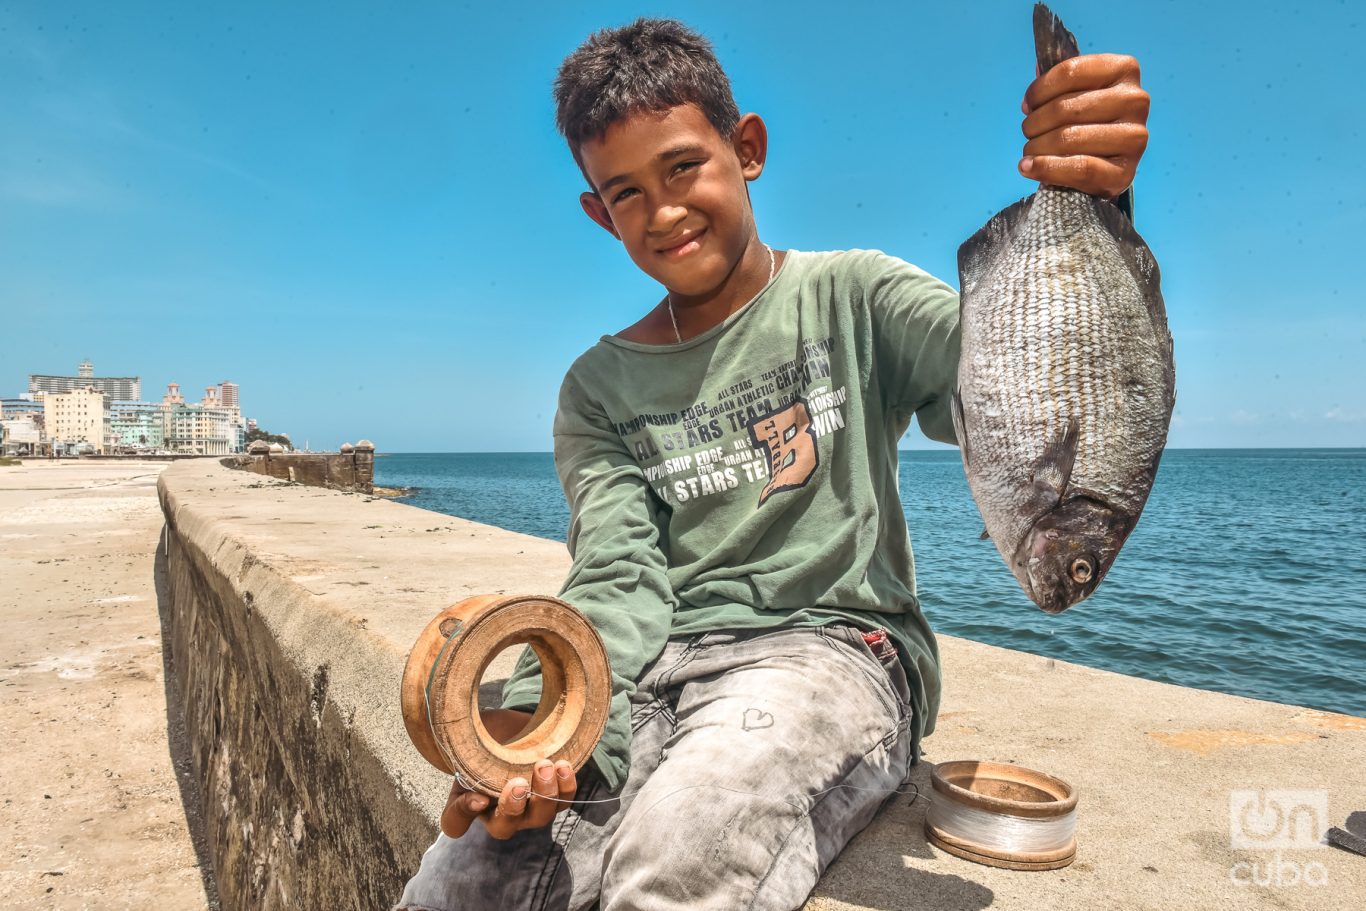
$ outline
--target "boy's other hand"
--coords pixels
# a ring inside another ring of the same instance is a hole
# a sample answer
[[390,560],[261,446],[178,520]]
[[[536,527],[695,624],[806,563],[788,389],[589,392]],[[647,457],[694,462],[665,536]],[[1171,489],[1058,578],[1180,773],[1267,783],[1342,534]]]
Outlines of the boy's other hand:
[[[568,807],[577,790],[576,772],[567,761],[542,759],[535,762],[530,782],[519,776],[507,781],[495,804],[487,795],[464,788],[455,780],[440,820],[441,831],[452,839],[464,835],[476,818],[481,818],[490,835],[498,839],[508,839],[519,830],[547,825],[556,813]],[[489,710],[481,713],[481,719],[491,735],[501,742],[508,742],[523,731],[531,713],[510,710]]]
[[1140,86],[1140,66],[1134,57],[1112,54],[1093,54],[1068,58],[1034,80],[1027,90],[1021,109],[1026,115],[1021,128],[1027,138],[1019,168],[1022,175],[1046,184],[1076,188],[1093,196],[1116,197],[1131,185],[1148,140],[1147,121],[1150,97]]

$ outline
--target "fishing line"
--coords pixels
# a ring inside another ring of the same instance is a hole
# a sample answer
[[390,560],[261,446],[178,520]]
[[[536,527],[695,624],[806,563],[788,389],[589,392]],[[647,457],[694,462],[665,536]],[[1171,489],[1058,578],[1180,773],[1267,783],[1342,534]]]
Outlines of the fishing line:
[[995,850],[1016,853],[1039,853],[1055,851],[1067,847],[1076,835],[1076,808],[1058,817],[1031,818],[973,808],[948,799],[934,799],[930,801],[927,823],[961,840],[990,847]]
[[949,853],[985,865],[1018,870],[1044,870],[1061,868],[1071,863],[1076,855],[1076,813],[1079,799],[1076,790],[1065,781],[1047,773],[1014,764],[988,761],[962,760],[937,763],[931,773],[932,798],[925,820],[925,832],[930,843]]

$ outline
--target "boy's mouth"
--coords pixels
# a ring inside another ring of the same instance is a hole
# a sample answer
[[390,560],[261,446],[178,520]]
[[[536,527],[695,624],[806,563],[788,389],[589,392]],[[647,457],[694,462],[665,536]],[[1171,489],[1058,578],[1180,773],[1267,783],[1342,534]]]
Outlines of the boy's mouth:
[[707,230],[703,228],[686,234],[669,246],[661,248],[657,251],[666,257],[672,259],[680,258],[694,252],[700,248],[700,240]]

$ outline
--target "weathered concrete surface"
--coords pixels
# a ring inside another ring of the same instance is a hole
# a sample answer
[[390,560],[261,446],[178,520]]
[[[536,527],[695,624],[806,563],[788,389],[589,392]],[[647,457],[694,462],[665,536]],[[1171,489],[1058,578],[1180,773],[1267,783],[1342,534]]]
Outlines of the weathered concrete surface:
[[219,891],[226,909],[382,909],[392,902],[430,840],[450,782],[423,761],[407,740],[398,708],[399,682],[408,647],[438,609],[476,593],[508,590],[508,579],[530,592],[556,591],[563,571],[563,545],[353,494],[299,486],[201,461],[179,465],[159,483],[166,522],[174,657],[181,680],[194,763],[204,797]]
[[[63,460],[32,460],[0,470],[0,663],[0,907],[11,909],[202,909],[213,906],[197,860],[167,737],[176,727],[168,717],[153,562],[163,520],[155,497],[155,481],[166,462]],[[193,794],[188,768],[182,768],[184,782]]]
[[[225,908],[380,908],[393,899],[433,836],[449,782],[421,759],[406,739],[398,707],[398,685],[406,651],[430,616],[447,604],[481,592],[555,593],[569,564],[563,545],[371,498],[284,484],[203,461],[174,465],[160,476],[172,568],[175,666],[184,672],[188,715]],[[1014,761],[1064,776],[1080,790],[1078,861],[1060,872],[1018,873],[979,866],[928,847],[921,833],[926,801],[904,797],[894,799],[826,874],[809,909],[1262,908],[1352,907],[1366,897],[1366,859],[1328,848],[1274,852],[1230,850],[1230,795],[1235,789],[1325,790],[1333,824],[1366,805],[1366,720],[1145,681],[942,636],[946,694],[937,732],[925,743],[929,761],[969,758]],[[1237,885],[1233,876],[1285,872],[1287,863],[1325,878],[1326,885]],[[927,794],[928,765],[912,779]]]

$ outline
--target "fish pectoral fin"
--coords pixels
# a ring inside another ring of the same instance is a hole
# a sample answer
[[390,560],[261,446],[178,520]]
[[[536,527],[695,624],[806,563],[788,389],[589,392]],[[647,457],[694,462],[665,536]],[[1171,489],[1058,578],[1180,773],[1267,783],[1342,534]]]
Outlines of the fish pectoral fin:
[[970,466],[970,454],[965,426],[965,422],[959,390],[955,389],[951,399],[951,415],[956,437],[963,456],[965,467]]
[[990,540],[990,535],[988,529],[984,528],[979,537],[979,540]]
[[1061,434],[1049,442],[1031,474],[1031,481],[1039,494],[1055,503],[1061,500],[1071,478],[1077,454],[1079,438],[1079,424],[1075,416],[1070,416]]

